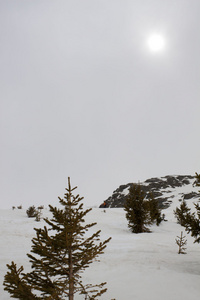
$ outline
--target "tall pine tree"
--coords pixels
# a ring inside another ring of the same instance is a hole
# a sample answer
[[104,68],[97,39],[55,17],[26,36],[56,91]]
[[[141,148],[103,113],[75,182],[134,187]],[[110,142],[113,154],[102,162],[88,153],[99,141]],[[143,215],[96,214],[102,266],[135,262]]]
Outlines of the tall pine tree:
[[162,220],[161,213],[161,209],[159,207],[158,200],[154,198],[153,193],[150,193],[148,202],[149,208],[150,219],[152,223],[156,222],[156,225],[159,226],[163,219]]
[[81,281],[81,273],[103,252],[111,238],[104,241],[100,241],[100,230],[90,236],[85,236],[87,231],[97,223],[86,224],[84,218],[92,209],[83,210],[82,198],[78,196],[74,196],[72,192],[77,188],[71,188],[70,179],[68,177],[68,188],[66,188],[67,193],[64,195],[64,199],[58,198],[63,209],[50,206],[50,210],[53,216],[50,220],[48,218],[44,219],[48,226],[41,229],[35,229],[36,233],[36,237],[32,239],[32,247],[31,254],[27,254],[30,260],[32,271],[28,273],[23,273],[23,267],[18,268],[14,262],[7,265],[8,271],[4,278],[4,289],[10,293],[11,297],[23,300],[60,300],[68,298],[70,300],[74,300],[74,294],[78,293],[83,295],[84,299],[95,299],[106,292],[105,282],[97,285],[85,284]]
[[148,201],[145,200],[145,194],[142,190],[140,185],[138,184],[132,184],[130,187],[128,195],[124,206],[124,210],[126,211],[126,217],[128,221],[128,226],[134,234],[135,233],[149,232],[149,228],[147,226],[151,224],[152,224],[152,222],[149,213],[149,208]]

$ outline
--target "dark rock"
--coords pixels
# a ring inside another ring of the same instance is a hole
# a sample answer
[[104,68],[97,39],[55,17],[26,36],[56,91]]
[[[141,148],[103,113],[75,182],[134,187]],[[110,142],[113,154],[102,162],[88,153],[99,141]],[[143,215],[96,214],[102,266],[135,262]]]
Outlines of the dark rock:
[[[174,197],[173,192],[176,188],[191,184],[191,187],[195,180],[195,176],[187,175],[175,175],[171,176],[170,175],[158,178],[154,178],[148,179],[142,183],[140,183],[142,189],[146,195],[146,198],[149,198],[150,194],[159,201],[159,207],[162,209],[169,207],[172,201],[171,199]],[[124,184],[119,186],[107,200],[105,200],[106,204],[106,207],[123,207],[126,200],[131,183],[127,183],[129,184]],[[183,199],[187,199],[196,198],[200,196],[198,193],[191,191],[191,193],[185,194],[181,192]],[[103,204],[99,206],[103,208]]]
[[183,195],[183,199],[186,200],[193,198],[198,198],[200,195],[199,194],[195,192],[190,192],[192,193],[188,193]]

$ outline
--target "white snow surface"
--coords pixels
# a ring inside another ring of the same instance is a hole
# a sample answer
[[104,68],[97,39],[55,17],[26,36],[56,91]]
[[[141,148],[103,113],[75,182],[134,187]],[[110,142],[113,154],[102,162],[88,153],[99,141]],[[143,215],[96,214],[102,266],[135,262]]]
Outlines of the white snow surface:
[[[104,252],[99,258],[101,262],[94,262],[83,274],[83,282],[90,283],[94,283],[107,282],[108,292],[101,297],[102,300],[112,300],[110,299],[122,300],[196,300],[200,298],[200,245],[193,243],[194,239],[190,235],[185,233],[184,228],[177,224],[172,211],[181,203],[177,200],[180,199],[178,189],[171,206],[162,212],[166,215],[167,222],[163,222],[159,227],[155,225],[151,227],[152,233],[132,234],[128,228],[124,210],[121,208],[111,208],[104,210],[97,208],[93,208],[86,218],[86,223],[97,222],[97,225],[92,228],[89,234],[100,229],[102,241],[112,236],[112,238]],[[0,278],[1,284],[0,289],[0,300],[6,300],[11,299],[9,294],[3,290],[3,282],[4,276],[7,271],[6,264],[13,260],[19,267],[23,264],[25,273],[30,270],[30,265],[26,253],[30,253],[31,247],[31,240],[35,235],[34,227],[44,227],[45,221],[37,222],[33,219],[27,217],[25,209],[21,210],[0,210],[1,245],[0,252]],[[180,235],[182,230],[187,239],[187,247],[185,255],[178,254],[178,247],[175,242],[175,238]],[[43,210],[43,216],[51,218],[51,215],[47,208]],[[84,298],[75,294],[75,299],[79,300]],[[192,202],[189,203],[193,206]]]

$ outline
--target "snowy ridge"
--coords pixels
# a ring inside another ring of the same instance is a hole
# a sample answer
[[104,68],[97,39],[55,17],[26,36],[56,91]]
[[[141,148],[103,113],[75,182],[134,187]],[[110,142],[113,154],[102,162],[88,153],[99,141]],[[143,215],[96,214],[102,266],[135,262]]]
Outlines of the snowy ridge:
[[[198,187],[194,186],[195,177],[190,175],[167,175],[169,176],[152,178],[140,183],[141,187],[148,197],[149,192],[153,193],[154,197],[159,201],[160,208],[166,208],[170,206],[175,196],[178,197],[180,201],[184,199],[186,200],[191,199],[195,200],[199,198]],[[128,194],[131,183],[129,183],[124,185],[120,185],[113,193],[109,198],[105,200],[107,207],[123,207],[125,201]],[[102,205],[99,206],[102,207]]]

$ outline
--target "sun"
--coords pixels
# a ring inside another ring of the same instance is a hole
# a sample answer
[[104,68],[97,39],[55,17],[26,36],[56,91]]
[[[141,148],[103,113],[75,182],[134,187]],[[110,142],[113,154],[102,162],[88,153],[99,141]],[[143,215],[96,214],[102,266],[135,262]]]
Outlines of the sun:
[[151,34],[148,39],[147,42],[148,47],[150,51],[155,52],[160,52],[164,50],[165,46],[165,40],[163,36],[159,34]]

